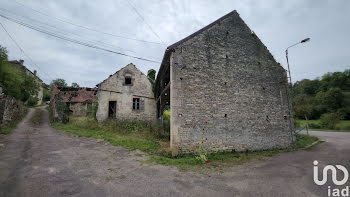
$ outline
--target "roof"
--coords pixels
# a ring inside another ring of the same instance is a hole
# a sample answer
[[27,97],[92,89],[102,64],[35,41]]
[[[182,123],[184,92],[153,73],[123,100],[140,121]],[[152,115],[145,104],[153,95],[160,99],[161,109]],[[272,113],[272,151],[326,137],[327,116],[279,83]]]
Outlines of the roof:
[[167,68],[170,64],[170,55],[173,50],[178,46],[193,38],[212,27],[213,26],[220,23],[222,21],[231,16],[235,14],[238,16],[239,16],[238,12],[235,10],[234,10],[229,13],[225,15],[206,26],[188,36],[177,42],[167,47],[164,54],[160,68],[157,75],[155,87],[155,96],[157,97],[159,93],[158,91],[159,91],[157,87],[159,86],[159,77],[160,77],[166,72]]
[[98,86],[106,81],[111,77],[116,74],[123,69],[129,66],[133,66],[138,70],[140,71],[143,76],[145,74],[137,68],[133,63],[130,63],[128,64],[114,73],[115,74],[112,74],[107,78],[95,86],[99,87]]
[[62,98],[64,102],[81,103],[89,102],[87,103],[89,103],[98,101],[97,100],[96,94],[97,92],[97,88],[90,88],[84,87],[80,88],[64,87],[60,87],[54,86],[52,90],[51,99],[50,98],[51,102],[55,97],[57,95],[58,95]]
[[19,60],[9,60],[11,61],[7,61],[12,64],[17,64],[23,68],[24,69],[28,71],[29,72],[39,80],[42,82],[42,80],[35,74],[25,66],[23,65],[24,61],[22,60],[17,61]]
[[210,28],[216,24],[220,23],[222,21],[228,17],[234,14],[238,14],[239,13],[235,10],[234,10],[229,13],[216,20],[208,25],[197,31],[193,33],[179,41],[167,47],[167,50],[169,50],[173,49],[183,43],[189,40],[203,32]]

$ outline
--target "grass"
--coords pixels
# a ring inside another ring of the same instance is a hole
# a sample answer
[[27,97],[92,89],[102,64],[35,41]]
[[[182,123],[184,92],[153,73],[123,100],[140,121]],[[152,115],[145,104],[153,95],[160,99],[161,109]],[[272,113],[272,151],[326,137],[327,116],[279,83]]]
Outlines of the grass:
[[[335,125],[335,129],[332,130],[350,131],[350,120],[341,120]],[[321,128],[320,120],[308,120],[309,127],[310,129],[323,130],[330,130],[332,129],[325,128]],[[306,120],[304,120],[296,119],[297,125],[301,125],[298,127],[303,127],[306,123]],[[299,129],[301,128],[297,128]]]
[[41,109],[35,109],[35,112],[32,118],[31,117],[31,121],[34,125],[38,125],[41,124],[43,116],[43,110]]
[[106,121],[102,123],[98,123],[95,119],[91,118],[70,118],[70,122],[68,124],[56,123],[50,123],[53,128],[71,133],[81,137],[90,137],[98,139],[103,139],[109,142],[113,145],[117,146],[121,146],[125,148],[130,150],[134,150],[138,149],[145,152],[152,153],[159,151],[160,147],[160,141],[163,140],[161,132],[157,127],[158,126],[143,122],[131,122],[111,120]]
[[0,134],[2,134],[6,135],[11,133],[23,119],[26,115],[28,111],[27,108],[24,113],[23,113],[21,117],[18,117],[18,119],[12,121],[4,124],[2,126],[1,124],[0,130]]
[[[217,169],[222,170],[227,167],[242,164],[251,161],[263,160],[270,156],[272,156],[283,152],[294,151],[308,146],[318,140],[318,137],[300,135],[297,138],[296,146],[288,149],[280,149],[248,152],[237,153],[239,152],[221,152],[208,154],[208,158],[210,161],[210,165],[204,164],[199,160],[197,160],[195,154],[183,154],[173,158],[170,153],[165,152],[161,145],[164,143],[164,139],[160,138],[159,130],[153,128],[154,126],[140,122],[122,122],[114,120],[111,120],[100,123],[91,118],[70,118],[70,122],[68,124],[56,123],[52,123],[52,127],[64,131],[83,137],[90,137],[105,140],[116,146],[121,146],[132,151],[138,149],[145,152],[151,153],[150,157],[145,161],[141,162],[154,163],[171,166],[175,166],[182,170],[203,170]],[[143,156],[137,152],[136,156],[138,157]],[[109,171],[113,171],[112,169],[108,169]]]
[[195,170],[204,171],[212,169],[217,169],[222,170],[228,167],[242,164],[251,161],[256,160],[254,161],[264,160],[271,156],[281,153],[299,150],[305,148],[309,146],[313,143],[319,141],[318,137],[303,135],[298,135],[295,147],[291,148],[283,149],[278,149],[259,151],[254,151],[250,152],[248,151],[239,153],[237,152],[220,152],[216,153],[208,154],[208,158],[210,161],[210,165],[204,164],[200,161],[196,159],[194,154],[189,154],[181,155],[177,157],[173,157],[166,155],[162,156],[158,155],[154,155],[149,158],[147,162],[154,163],[171,166],[175,166],[182,170]]

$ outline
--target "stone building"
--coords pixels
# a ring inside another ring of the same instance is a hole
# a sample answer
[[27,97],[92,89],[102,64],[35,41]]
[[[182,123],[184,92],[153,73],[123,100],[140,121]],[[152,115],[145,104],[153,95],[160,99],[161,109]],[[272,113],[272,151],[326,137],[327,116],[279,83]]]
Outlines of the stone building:
[[38,100],[37,106],[38,104],[39,106],[42,102],[43,96],[43,81],[37,76],[37,72],[35,69],[33,72],[29,70],[25,65],[24,67],[24,60],[18,60],[20,61],[14,60],[10,61],[8,61],[11,65],[22,71],[23,71],[28,75],[33,76],[35,80],[39,86],[39,90],[37,96],[36,96]]
[[54,86],[52,90],[50,101],[50,106],[52,110],[54,118],[60,122],[64,122],[68,121],[68,117],[69,115],[77,117],[94,116],[94,112],[95,112],[94,108],[96,108],[97,104],[97,98],[96,96],[97,92],[97,88],[80,88],[64,87],[60,87]]
[[130,63],[97,85],[98,89],[98,109],[96,115],[97,121],[103,121],[108,118],[140,120],[147,121],[152,121],[156,119],[156,105],[152,88],[152,86],[146,75],[141,72],[134,64]]
[[171,148],[174,154],[181,152],[194,152],[195,146],[203,142],[208,151],[233,150],[237,151],[270,149],[287,147],[293,144],[294,138],[292,134],[292,118],[290,114],[290,109],[287,77],[285,69],[277,62],[252,30],[246,25],[237,12],[233,11],[189,36],[168,47],[165,52],[156,80],[155,96],[157,104],[157,116],[162,117],[165,106],[170,105],[171,115]]

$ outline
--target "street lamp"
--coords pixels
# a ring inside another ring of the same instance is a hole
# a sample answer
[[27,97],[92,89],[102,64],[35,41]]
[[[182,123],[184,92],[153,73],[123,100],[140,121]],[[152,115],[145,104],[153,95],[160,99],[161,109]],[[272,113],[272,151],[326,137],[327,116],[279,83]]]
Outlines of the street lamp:
[[308,38],[301,40],[301,41],[294,44],[288,47],[285,52],[286,52],[286,56],[288,68],[288,73],[289,77],[288,77],[290,81],[291,86],[292,84],[290,70],[290,68],[288,58],[288,49],[301,43],[304,43],[310,41],[310,38]]

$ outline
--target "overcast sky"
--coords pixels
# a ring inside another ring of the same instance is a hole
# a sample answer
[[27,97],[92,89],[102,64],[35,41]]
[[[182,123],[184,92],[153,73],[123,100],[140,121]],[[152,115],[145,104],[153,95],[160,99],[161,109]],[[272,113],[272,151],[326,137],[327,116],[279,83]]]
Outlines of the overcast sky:
[[[241,17],[258,36],[267,47],[275,58],[279,62],[286,68],[285,49],[289,46],[307,37],[311,38],[310,42],[290,48],[289,55],[293,82],[306,78],[313,79],[327,72],[343,71],[350,68],[350,1],[345,0],[315,1],[295,0],[285,1],[198,0],[100,0],[96,1],[80,0],[62,0],[58,1],[50,0],[0,0],[0,14],[46,30],[67,37],[124,53],[157,61],[161,61],[166,47],[196,31],[233,10],[237,10]],[[36,66],[17,48],[0,26],[0,45],[5,46],[9,52],[9,59],[24,59],[27,67],[32,70],[37,69],[40,77],[47,83],[56,78],[63,78],[70,84],[75,81],[82,86],[92,87],[132,61],[145,74],[152,68],[158,71],[160,64],[143,61],[78,45],[43,34],[14,23],[0,17],[0,21],[32,60],[36,63]],[[148,43],[107,35],[68,24],[72,23],[99,31],[134,39],[166,44]],[[134,6],[141,16],[136,13],[132,6]]]

